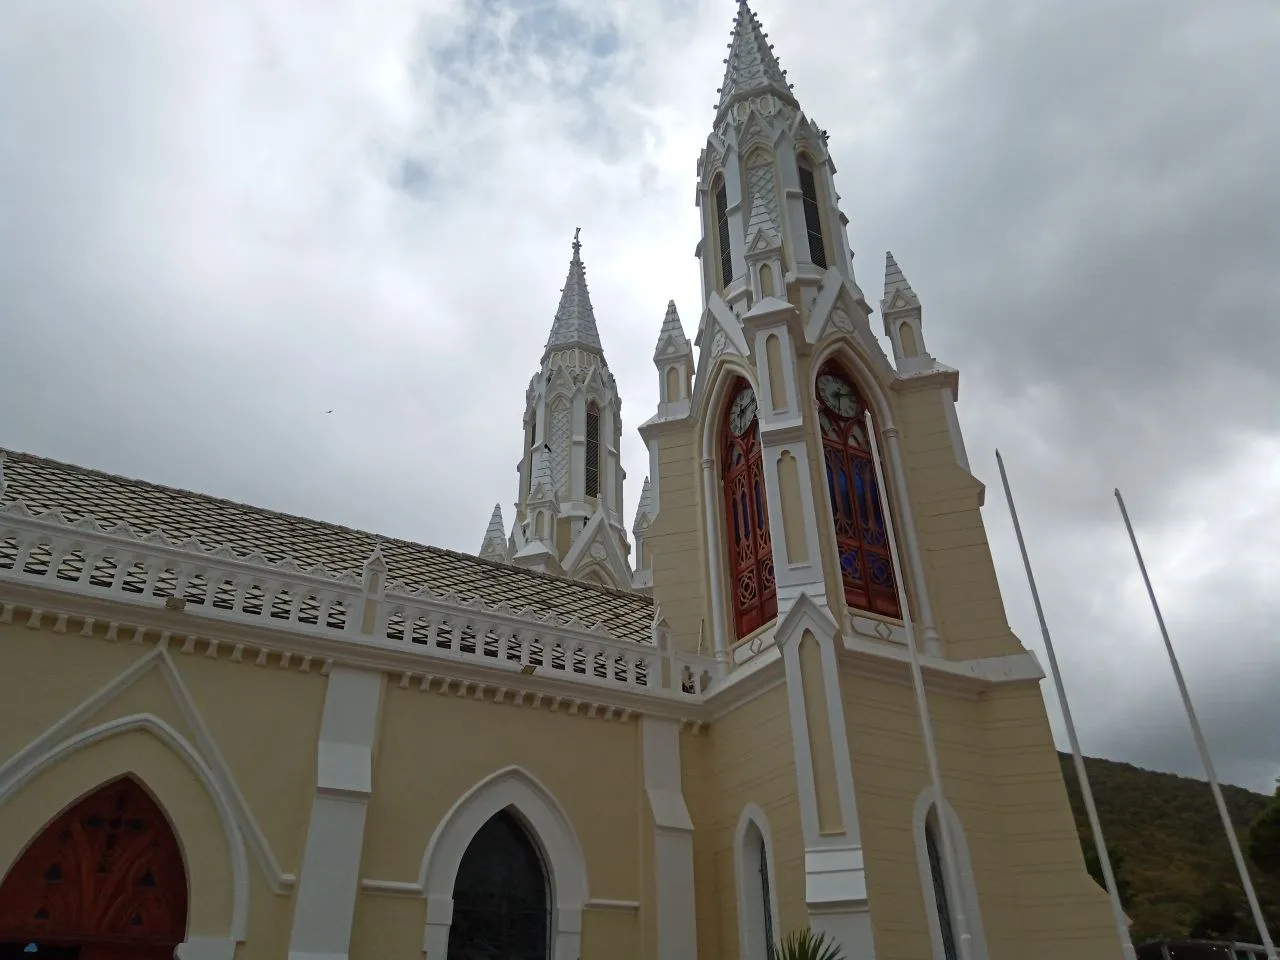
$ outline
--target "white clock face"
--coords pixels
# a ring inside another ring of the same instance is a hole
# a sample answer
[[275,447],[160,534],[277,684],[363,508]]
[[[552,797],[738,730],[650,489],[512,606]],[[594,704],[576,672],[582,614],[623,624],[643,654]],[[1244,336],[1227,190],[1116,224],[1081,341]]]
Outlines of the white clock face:
[[742,435],[756,418],[757,406],[753,391],[748,387],[742,389],[734,399],[729,412],[728,423],[731,431],[737,436]]
[[845,417],[852,417],[858,412],[859,404],[857,398],[850,385],[840,378],[829,374],[823,374],[818,379],[817,386],[819,395],[824,403],[840,416]]

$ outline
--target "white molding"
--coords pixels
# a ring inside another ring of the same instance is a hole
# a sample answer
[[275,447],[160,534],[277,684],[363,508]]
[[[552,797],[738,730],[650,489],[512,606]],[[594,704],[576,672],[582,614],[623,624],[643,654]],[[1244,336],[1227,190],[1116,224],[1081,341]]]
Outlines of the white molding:
[[[183,760],[207,792],[216,810],[224,832],[231,864],[232,884],[232,915],[228,935],[238,943],[246,939],[249,904],[249,882],[243,823],[244,815],[228,795],[217,773],[200,753],[168,723],[153,714],[136,714],[112,719],[48,746],[39,738],[0,768],[0,808],[26,784],[43,772],[78,751],[115,736],[137,731],[149,733]],[[0,877],[13,865],[3,864]]]
[[[936,897],[925,837],[925,826],[930,812],[938,810],[931,785],[920,792],[915,802],[912,817],[912,831],[926,917],[932,948],[931,960],[946,960]],[[965,832],[962,824],[951,803],[945,803],[947,821],[950,827],[955,853],[959,861],[956,865],[971,936],[972,960],[988,960],[988,951],[978,894]],[[956,899],[956,891],[947,890],[953,904]],[[939,856],[946,856],[939,847]]]
[[[126,719],[133,719],[134,727],[147,729],[177,751],[204,780],[226,823],[233,825],[243,844],[246,838],[273,893],[287,894],[295,881],[295,876],[283,872],[261,828],[252,813],[217,745],[163,643],[139,659],[61,718],[0,767],[0,805],[17,788],[54,761],[83,746],[122,731],[118,727]],[[79,734],[73,734],[74,729],[129,688],[153,668],[161,671],[182,716],[196,739],[194,748],[161,719],[147,714],[105,723]],[[237,878],[237,887],[247,884],[247,873]]]
[[640,901],[626,900],[591,899],[585,903],[585,908],[589,910],[630,912],[638,912],[641,907]]
[[233,960],[237,945],[237,941],[233,939],[202,936],[189,936],[187,940],[177,946],[175,953],[176,960]]
[[571,821],[549,791],[521,766],[509,766],[480,781],[457,801],[435,829],[424,856],[417,886],[427,900],[427,917],[422,946],[430,958],[445,956],[453,908],[453,890],[460,861],[476,832],[497,812],[511,809],[527,827],[530,837],[542,852],[548,879],[553,956],[555,960],[579,960],[582,909],[589,901],[586,862]]
[[752,801],[744,807],[735,830],[734,843],[734,858],[739,950],[740,960],[768,960],[769,953],[752,921],[755,916],[752,908],[758,908],[763,892],[758,879],[758,869],[747,856],[748,827],[755,826],[764,848],[770,888],[770,919],[775,938],[780,939],[784,932],[780,923],[778,903],[780,886],[776,869],[771,832],[767,817],[761,808]]

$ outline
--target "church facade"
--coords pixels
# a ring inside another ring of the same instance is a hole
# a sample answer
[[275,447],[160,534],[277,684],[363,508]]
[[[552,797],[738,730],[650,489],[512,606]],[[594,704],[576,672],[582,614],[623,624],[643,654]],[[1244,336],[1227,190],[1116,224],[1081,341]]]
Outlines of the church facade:
[[[516,508],[510,527],[496,508],[477,557],[369,534],[9,451],[0,463],[0,957],[192,959],[765,960],[782,934],[809,927],[834,937],[848,960],[1114,960],[1122,955],[1105,896],[1086,872],[1039,686],[1042,670],[1008,627],[980,514],[984,489],[970,471],[954,407],[959,375],[926,352],[921,302],[890,254],[879,309],[892,357],[871,332],[872,309],[856,279],[825,133],[804,114],[752,12],[740,2],[716,118],[697,168],[703,301],[691,343],[674,303],[665,309],[655,351],[659,406],[640,428],[651,462],[629,541],[623,517],[620,402],[592,309],[578,237],[546,349],[528,389]],[[913,685],[911,645],[918,651],[945,800],[937,802]]]

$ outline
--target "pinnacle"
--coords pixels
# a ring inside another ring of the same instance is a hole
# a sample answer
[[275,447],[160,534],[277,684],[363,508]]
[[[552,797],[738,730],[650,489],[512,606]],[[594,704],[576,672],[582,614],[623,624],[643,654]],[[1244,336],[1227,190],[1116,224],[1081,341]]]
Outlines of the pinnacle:
[[723,83],[719,91],[720,97],[717,106],[717,115],[722,114],[733,101],[750,94],[770,91],[794,103],[785,71],[781,69],[759,21],[751,10],[747,0],[739,0]]
[[585,269],[580,256],[581,244],[579,237],[580,227],[575,233],[572,248],[572,255],[566,280],[546,346],[548,351],[558,347],[581,346],[602,354],[602,348],[585,278]]
[[633,526],[633,532],[641,528],[644,522],[652,520],[652,498],[650,478],[646,476],[644,480]]
[[895,294],[901,294],[908,299],[910,305],[915,306],[919,305],[918,297],[910,285],[894,257],[892,252],[886,252],[886,268],[884,294],[884,303],[888,304],[893,298]]
[[504,529],[504,524],[500,504],[496,504],[484,536],[479,554],[482,558],[499,559],[506,559],[507,538]]

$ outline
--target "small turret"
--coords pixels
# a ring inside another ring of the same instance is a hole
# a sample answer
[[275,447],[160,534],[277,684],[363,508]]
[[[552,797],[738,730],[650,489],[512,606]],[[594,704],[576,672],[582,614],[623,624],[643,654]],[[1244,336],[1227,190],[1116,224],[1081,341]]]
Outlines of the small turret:
[[654,518],[654,514],[650,478],[645,477],[632,531],[635,543],[635,573],[633,579],[633,586],[638,592],[651,593],[653,584],[652,577],[652,559],[645,541],[650,526]]
[[659,399],[658,416],[663,419],[687,415],[689,409],[694,360],[692,346],[686,336],[674,300],[668,303],[653,358],[659,377]]
[[479,554],[480,558],[504,562],[509,561],[509,546],[500,505],[496,503],[483,539]]
[[930,369],[935,365],[935,360],[926,350],[922,327],[922,309],[920,301],[898,265],[892,253],[886,253],[885,294],[880,304],[886,336],[890,339],[897,369],[903,375]]

